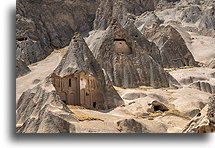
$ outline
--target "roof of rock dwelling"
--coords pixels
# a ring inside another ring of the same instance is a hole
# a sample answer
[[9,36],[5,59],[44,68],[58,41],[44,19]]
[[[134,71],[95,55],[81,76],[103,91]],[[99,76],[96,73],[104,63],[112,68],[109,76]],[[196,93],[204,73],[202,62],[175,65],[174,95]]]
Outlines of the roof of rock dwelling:
[[62,77],[64,77],[79,73],[84,73],[84,74],[93,76],[97,81],[101,84],[99,89],[104,95],[104,109],[107,109],[116,107],[123,104],[123,101],[119,95],[113,87],[109,79],[105,74],[96,60],[86,43],[82,36],[78,33],[75,33],[69,46],[67,52],[64,56],[57,68],[54,70],[53,74]]
[[[174,79],[167,73],[163,69],[145,50],[137,43],[143,41],[147,44],[150,43],[143,39],[138,38],[138,42],[131,36],[132,32],[134,35],[136,30],[133,32],[128,26],[125,30],[116,20],[112,20],[112,22],[104,33],[103,37],[96,41],[97,43],[93,46],[92,50],[94,55],[101,66],[101,67],[105,69],[110,79],[115,86],[136,87],[143,85],[151,86],[155,88],[165,87],[169,87],[169,81]],[[132,54],[128,55],[121,54],[114,51],[114,39],[124,39],[131,50],[132,48]],[[150,47],[151,46],[147,45],[145,45]],[[176,82],[176,80],[173,81]]]
[[68,50],[66,54],[65,54],[57,68],[55,69],[53,73],[61,77],[69,76],[76,73],[80,73],[82,72],[86,74],[91,75],[100,79],[102,79],[103,73],[103,72],[99,65],[95,59],[92,53],[85,42],[83,38],[79,33],[75,33],[68,48]]

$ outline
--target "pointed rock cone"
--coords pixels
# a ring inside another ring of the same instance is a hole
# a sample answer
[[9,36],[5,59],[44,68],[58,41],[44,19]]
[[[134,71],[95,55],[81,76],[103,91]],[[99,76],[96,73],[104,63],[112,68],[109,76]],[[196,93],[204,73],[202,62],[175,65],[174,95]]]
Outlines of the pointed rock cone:
[[[114,19],[110,25],[104,33],[103,37],[101,37],[93,47],[92,50],[94,55],[96,59],[100,65],[106,72],[112,82],[113,85],[120,87],[125,87],[132,88],[144,85],[145,86],[151,86],[155,88],[166,87],[170,87],[169,77],[168,73],[166,73],[160,65],[149,55],[147,51],[152,49],[142,49],[145,48],[150,48],[150,46],[148,45],[142,48],[138,43],[142,39],[138,39],[138,42],[132,37],[138,35],[141,37],[139,34],[135,34],[128,26],[126,30]],[[178,82],[177,85],[181,85]]]
[[155,43],[151,42],[149,42],[141,32],[135,27],[134,22],[132,19],[128,19],[128,20],[124,27],[127,32],[133,39],[134,40],[141,46],[142,49],[143,47],[144,52],[149,55],[154,59],[156,63],[160,64],[162,67],[163,63],[162,65],[162,60],[161,55],[159,49],[156,45]]
[[87,108],[108,109],[116,107],[123,104],[123,101],[111,84],[107,77],[106,80],[103,72],[100,66],[95,59],[92,53],[85,42],[83,38],[79,33],[75,33],[69,46],[67,52],[58,66],[54,71],[51,77],[52,77],[53,84],[56,90],[61,97],[61,98],[66,104],[83,106]]

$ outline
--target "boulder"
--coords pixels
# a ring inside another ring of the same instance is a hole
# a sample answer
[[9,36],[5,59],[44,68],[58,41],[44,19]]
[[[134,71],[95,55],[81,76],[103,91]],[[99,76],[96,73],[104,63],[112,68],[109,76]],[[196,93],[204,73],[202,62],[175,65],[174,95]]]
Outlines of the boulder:
[[124,119],[126,120],[119,121],[117,122],[118,130],[122,133],[147,133],[147,129],[140,123],[133,119]]

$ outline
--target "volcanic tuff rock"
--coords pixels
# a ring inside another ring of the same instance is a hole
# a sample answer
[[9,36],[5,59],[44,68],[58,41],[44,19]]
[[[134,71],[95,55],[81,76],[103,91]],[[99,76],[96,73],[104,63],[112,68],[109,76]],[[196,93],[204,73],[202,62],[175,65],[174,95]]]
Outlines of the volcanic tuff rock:
[[202,15],[201,8],[200,10],[199,6],[193,6],[186,8],[181,14],[181,20],[187,23],[196,23],[201,17],[201,13]]
[[178,31],[171,26],[170,25],[164,26],[160,26],[154,25],[152,28],[148,29],[144,32],[145,36],[146,37],[151,41],[152,41],[159,47],[161,55],[163,66],[163,67],[168,68],[177,68],[187,66],[196,66],[197,64],[193,56],[187,47],[185,42]]
[[[159,55],[159,53],[156,53],[156,48],[153,44],[144,39],[145,38],[141,39],[141,34],[135,32],[136,30],[133,31],[132,28],[128,27],[125,29],[114,19],[105,32],[102,37],[95,40],[90,43],[94,46],[90,46],[96,59],[104,70],[105,70],[110,79],[115,86],[123,87],[137,87],[142,85],[151,86],[156,88],[163,87],[169,87],[169,80],[172,80],[170,75],[164,71],[162,67],[147,53],[151,51],[150,48],[155,49],[151,54],[154,52]],[[137,42],[141,42],[142,48]],[[136,37],[138,39],[133,39]]]
[[194,117],[188,125],[184,128],[183,132],[186,133],[211,133],[215,131],[215,95],[213,95],[209,98],[209,102],[208,105],[205,106],[199,114]]
[[144,32],[145,29],[150,27],[154,24],[159,24],[159,25],[163,23],[163,21],[158,18],[158,16],[153,12],[155,11],[149,11],[145,12],[139,16],[136,17],[135,21],[135,25],[138,29],[139,30],[141,31],[139,32]]
[[96,17],[94,23],[94,29],[98,30],[99,29],[104,30],[108,27],[111,22],[112,18],[118,20],[123,26],[126,22],[128,17],[129,18],[133,18],[135,15],[139,15],[146,11],[150,11],[155,10],[155,8],[159,0],[134,0],[130,1],[126,0],[105,0],[101,1],[99,6],[96,12]]
[[16,108],[16,118],[17,132],[20,133],[71,133],[75,132],[75,128],[72,122],[76,122],[78,120],[71,114],[73,114],[67,107],[60,99],[58,95],[54,91],[50,92],[38,85],[34,89],[30,89],[23,93],[18,102]]
[[133,19],[132,21],[130,18],[124,26],[125,31],[126,30],[128,34],[133,40],[137,42],[144,51],[144,53],[149,55],[154,59],[156,63],[160,64],[161,66],[163,65],[159,49],[155,44],[156,43],[150,42],[148,41],[142,33],[141,35],[141,32],[135,27]]
[[33,63],[39,61],[43,59],[53,51],[53,48],[60,48],[64,47],[69,44],[71,38],[74,32],[78,31],[84,34],[90,31],[93,27],[93,21],[95,17],[95,13],[98,6],[98,1],[94,0],[89,1],[87,0],[64,0],[39,0],[35,1],[29,0],[18,0],[16,7],[16,36],[26,37],[31,41],[28,46],[24,47],[20,47],[23,52],[18,52],[16,56],[22,56],[23,60],[29,63]]
[[16,78],[24,75],[28,73],[29,71],[30,73],[30,69],[29,68],[24,61],[20,59],[16,59]]
[[105,77],[103,72],[100,66],[94,57],[83,38],[79,33],[75,33],[75,34],[68,48],[67,52],[58,66],[54,71],[53,74],[62,77],[69,76],[78,73],[83,73],[86,75],[90,75],[95,78],[100,85],[99,90],[100,88],[99,92],[102,94],[102,98],[99,98],[104,101],[101,105],[100,103],[101,108],[107,109],[112,108],[119,106],[123,104],[123,102],[121,98],[113,87],[108,77]]
[[211,84],[208,82],[200,81],[196,81],[198,82],[195,82],[191,84],[190,83],[190,87],[192,87],[199,90],[213,94],[214,92],[215,94],[215,86]]
[[126,120],[119,121],[117,122],[118,128],[118,130],[122,133],[147,133],[147,129],[140,123],[133,119],[124,119]]

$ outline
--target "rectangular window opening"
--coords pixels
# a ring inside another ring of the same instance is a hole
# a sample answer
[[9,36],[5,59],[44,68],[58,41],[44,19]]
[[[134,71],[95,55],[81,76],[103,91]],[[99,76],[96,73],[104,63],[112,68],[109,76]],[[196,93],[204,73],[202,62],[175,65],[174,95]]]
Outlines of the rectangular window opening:
[[69,79],[69,87],[71,87],[71,79]]

